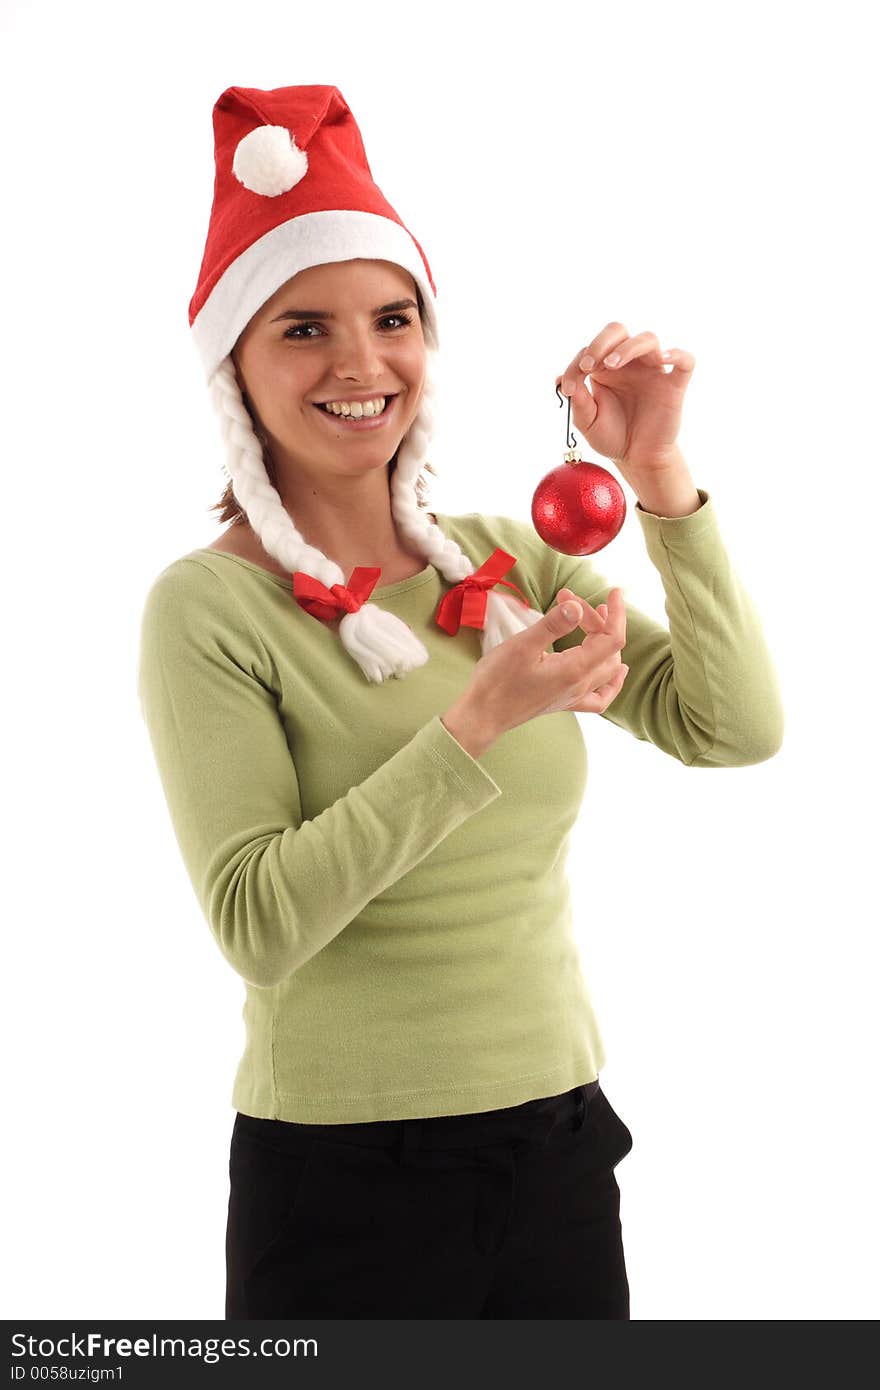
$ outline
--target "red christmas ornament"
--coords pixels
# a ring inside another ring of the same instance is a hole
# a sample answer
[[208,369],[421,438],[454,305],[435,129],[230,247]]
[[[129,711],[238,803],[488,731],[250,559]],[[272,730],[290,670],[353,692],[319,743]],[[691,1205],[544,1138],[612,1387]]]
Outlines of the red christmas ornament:
[[612,541],[621,529],[626,515],[626,500],[620,484],[612,474],[596,463],[581,460],[580,451],[576,443],[567,449],[564,463],[546,474],[534,491],[531,506],[531,518],[536,531],[544,542],[563,554],[581,556],[594,554]]

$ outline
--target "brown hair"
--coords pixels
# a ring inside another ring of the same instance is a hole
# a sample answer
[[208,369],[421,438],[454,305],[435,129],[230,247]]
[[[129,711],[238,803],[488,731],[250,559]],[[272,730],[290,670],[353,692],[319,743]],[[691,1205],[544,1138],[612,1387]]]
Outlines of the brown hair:
[[[229,480],[219,501],[208,508],[208,512],[220,512],[218,523],[245,521],[245,516],[233,492],[232,480]],[[437,471],[426,461],[415,481],[416,500],[419,508],[427,507],[430,495],[430,484],[425,473],[437,476]],[[262,439],[263,459],[267,474],[272,485],[277,488],[277,481],[272,460]],[[416,282],[416,294],[420,319],[424,325],[424,303],[421,290]],[[396,469],[400,444],[389,464],[389,482]],[[242,391],[242,399],[254,426],[255,435],[259,438],[246,394]]]

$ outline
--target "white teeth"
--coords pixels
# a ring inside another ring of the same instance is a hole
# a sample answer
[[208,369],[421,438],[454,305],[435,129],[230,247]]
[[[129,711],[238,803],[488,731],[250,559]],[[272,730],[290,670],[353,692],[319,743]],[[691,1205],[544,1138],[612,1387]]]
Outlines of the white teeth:
[[365,402],[338,402],[324,403],[323,408],[330,413],[356,418],[369,417],[381,414],[386,402],[386,397],[379,397],[374,400]]

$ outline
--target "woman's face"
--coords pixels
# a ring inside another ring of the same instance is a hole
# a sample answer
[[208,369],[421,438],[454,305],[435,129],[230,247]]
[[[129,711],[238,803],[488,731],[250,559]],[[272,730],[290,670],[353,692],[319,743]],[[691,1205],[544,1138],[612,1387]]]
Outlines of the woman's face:
[[[295,275],[263,305],[241,334],[232,353],[240,387],[246,392],[251,413],[266,439],[278,475],[292,471],[300,478],[350,477],[386,467],[417,414],[426,376],[426,348],[418,311],[415,282],[408,272],[388,261],[357,259],[312,267]],[[366,428],[352,427],[317,403],[392,396],[378,425]]]

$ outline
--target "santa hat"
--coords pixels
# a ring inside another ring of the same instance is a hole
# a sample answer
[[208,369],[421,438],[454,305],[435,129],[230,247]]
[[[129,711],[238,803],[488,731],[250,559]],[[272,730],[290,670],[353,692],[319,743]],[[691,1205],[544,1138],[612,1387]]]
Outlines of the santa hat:
[[436,393],[431,367],[439,345],[434,282],[423,250],[373,181],[359,129],[340,91],[332,86],[309,85],[268,90],[228,88],[214,106],[215,178],[212,210],[198,284],[189,307],[189,321],[226,444],[226,470],[237,502],[266,551],[292,572],[294,600],[318,621],[340,620],[338,632],[343,645],[370,682],[403,675],[430,659],[427,649],[404,621],[367,600],[381,573],[378,567],[356,567],[348,578],[334,562],[304,540],[268,476],[261,445],[244,402],[230,353],[251,318],[284,283],[311,266],[357,258],[382,259],[398,264],[414,278],[421,292],[427,372],[419,411],[400,447],[390,487],[392,515],[401,538],[454,585],[439,605],[435,620],[453,637],[462,625],[481,629],[483,653],[543,617],[524,598],[493,589],[498,582],[521,594],[504,576],[516,560],[501,549],[472,561],[417,504],[416,481],[431,449]]

